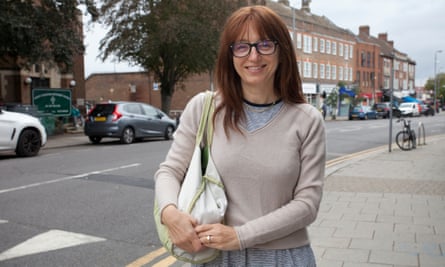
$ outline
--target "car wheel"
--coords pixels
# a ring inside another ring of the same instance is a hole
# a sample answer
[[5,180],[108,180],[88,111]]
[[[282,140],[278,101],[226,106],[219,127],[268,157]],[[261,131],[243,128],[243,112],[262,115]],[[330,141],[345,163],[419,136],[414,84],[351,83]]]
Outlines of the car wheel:
[[102,139],[101,137],[93,136],[89,136],[89,140],[93,143],[96,144],[100,143],[101,139]]
[[126,127],[123,131],[121,136],[120,141],[122,144],[131,144],[135,139],[134,130],[130,127]]
[[21,134],[18,140],[16,151],[16,155],[23,157],[29,157],[37,155],[41,147],[41,137],[39,133],[35,130],[29,129],[25,129]]
[[173,135],[174,129],[172,126],[168,126],[165,130],[164,137],[166,140],[170,140],[173,139]]

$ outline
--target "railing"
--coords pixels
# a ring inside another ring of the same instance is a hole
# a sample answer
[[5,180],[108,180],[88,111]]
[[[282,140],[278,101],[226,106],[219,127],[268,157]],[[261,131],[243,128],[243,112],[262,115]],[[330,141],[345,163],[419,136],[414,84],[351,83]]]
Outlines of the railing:
[[[417,145],[422,145],[426,145],[426,141],[425,130],[424,124],[421,122],[419,122],[418,127],[418,132]],[[423,143],[421,144],[421,140],[423,136]]]

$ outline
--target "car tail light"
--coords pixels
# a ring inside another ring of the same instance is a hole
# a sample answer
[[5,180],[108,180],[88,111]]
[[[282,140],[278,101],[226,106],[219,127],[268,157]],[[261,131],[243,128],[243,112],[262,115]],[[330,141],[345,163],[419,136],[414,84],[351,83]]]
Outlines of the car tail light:
[[122,116],[122,114],[117,111],[117,107],[119,106],[116,105],[114,110],[112,114],[112,121],[116,121],[119,120]]

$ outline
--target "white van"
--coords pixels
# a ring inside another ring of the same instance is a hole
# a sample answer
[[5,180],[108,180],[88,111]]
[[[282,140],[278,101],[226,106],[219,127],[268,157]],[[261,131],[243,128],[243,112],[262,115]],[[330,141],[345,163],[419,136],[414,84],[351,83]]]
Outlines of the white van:
[[420,114],[421,108],[419,104],[414,102],[407,102],[400,104],[399,109],[401,111],[401,115],[403,116],[407,116],[411,117],[416,116],[420,116]]

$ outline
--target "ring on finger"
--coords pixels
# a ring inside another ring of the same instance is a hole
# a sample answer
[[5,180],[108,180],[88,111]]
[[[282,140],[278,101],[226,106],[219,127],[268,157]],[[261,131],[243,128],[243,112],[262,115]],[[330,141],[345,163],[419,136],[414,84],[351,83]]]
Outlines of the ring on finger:
[[207,235],[207,237],[206,238],[208,243],[210,244],[211,242],[212,236],[211,235]]

